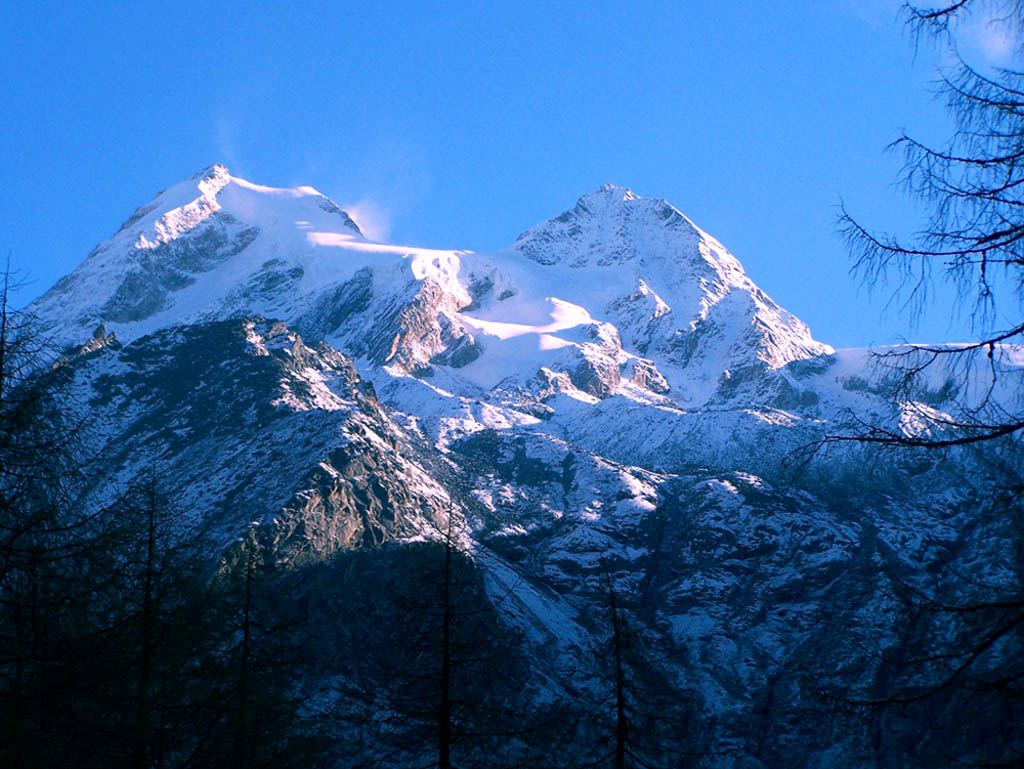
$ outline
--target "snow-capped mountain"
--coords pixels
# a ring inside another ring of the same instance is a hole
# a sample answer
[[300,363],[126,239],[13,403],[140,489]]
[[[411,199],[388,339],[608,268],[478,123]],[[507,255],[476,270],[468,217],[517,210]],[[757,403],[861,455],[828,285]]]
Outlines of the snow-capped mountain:
[[[278,189],[252,184],[215,165],[158,195],[28,309],[67,350],[79,402],[89,404],[94,436],[114,476],[130,480],[158,461],[178,502],[209,532],[214,555],[255,524],[285,564],[326,558],[337,551],[426,536],[438,514],[456,508],[472,522],[467,545],[537,650],[551,685],[570,691],[586,682],[588,664],[581,652],[609,572],[623,594],[634,595],[648,627],[690,650],[676,670],[717,725],[712,748],[720,766],[828,765],[833,750],[867,761],[872,747],[848,736],[845,722],[816,730],[802,724],[818,705],[801,688],[801,676],[843,659],[888,622],[895,610],[885,574],[955,551],[988,559],[984,537],[957,525],[985,507],[984,492],[966,477],[950,484],[946,459],[917,455],[879,461],[850,448],[835,461],[810,465],[800,482],[782,470],[793,452],[840,428],[847,416],[923,429],[891,404],[865,350],[835,351],[756,286],[733,255],[671,205],[612,185],[581,197],[571,209],[526,231],[508,248],[489,254],[398,246],[370,241],[350,216],[313,188]],[[958,395],[936,379],[917,405],[941,411]],[[1024,369],[1019,351],[1007,350],[993,364],[1013,373]],[[878,666],[866,663],[859,679],[869,680]]]
[[[125,342],[168,325],[256,312],[286,320],[311,334],[341,343],[355,357],[424,377],[436,363],[458,370],[463,385],[490,388],[505,380],[527,381],[543,367],[576,364],[575,388],[596,397],[611,395],[624,380],[653,393],[674,391],[672,400],[700,403],[716,394],[722,372],[759,368],[771,369],[832,351],[811,338],[808,328],[757,289],[728,251],[666,202],[640,198],[612,185],[579,199],[575,208],[522,234],[511,248],[492,255],[400,247],[369,242],[347,214],[313,188],[279,189],[262,187],[231,176],[223,166],[214,166],[138,208],[117,233],[36,303],[34,310],[49,320],[62,340],[73,343],[102,321]],[[655,360],[673,373],[667,383]]]
[[95,249],[83,263],[31,307],[66,345],[83,341],[101,322],[124,343],[172,325],[255,315],[282,320],[307,338],[324,340],[354,358],[361,372],[375,381],[391,402],[432,421],[430,428],[439,441],[482,427],[549,420],[609,398],[626,401],[624,408],[698,409],[713,404],[794,408],[816,399],[785,366],[826,356],[833,350],[813,340],[806,326],[757,289],[734,257],[665,201],[648,200],[612,186],[581,198],[574,209],[527,231],[509,248],[494,254],[410,248],[370,242],[347,214],[312,188],[273,189],[232,177],[223,166],[215,166],[164,192],[134,213],[115,236]]

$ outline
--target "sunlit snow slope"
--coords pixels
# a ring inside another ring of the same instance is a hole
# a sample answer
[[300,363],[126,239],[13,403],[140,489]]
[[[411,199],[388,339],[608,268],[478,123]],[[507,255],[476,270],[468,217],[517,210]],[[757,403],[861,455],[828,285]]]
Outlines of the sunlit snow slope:
[[578,200],[574,208],[521,234],[512,246],[492,254],[396,246],[369,241],[349,215],[313,188],[276,189],[238,179],[218,164],[159,194],[31,307],[63,344],[83,343],[101,323],[123,343],[173,325],[258,315],[284,321],[308,340],[324,340],[354,358],[361,374],[373,380],[389,404],[421,419],[423,428],[441,445],[482,428],[533,425],[613,458],[678,463],[708,462],[721,452],[754,447],[763,431],[791,425],[794,445],[844,407],[876,415],[888,408],[867,385],[867,356],[854,352],[839,356],[754,284],[733,255],[665,201],[638,197],[625,188],[607,186]]

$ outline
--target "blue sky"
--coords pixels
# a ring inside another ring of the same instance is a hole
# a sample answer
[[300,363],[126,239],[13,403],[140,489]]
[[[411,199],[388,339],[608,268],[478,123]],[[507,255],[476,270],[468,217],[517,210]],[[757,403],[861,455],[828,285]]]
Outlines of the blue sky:
[[[941,54],[927,46],[915,53],[892,0],[603,2],[152,3],[6,3],[0,14],[0,147],[0,246],[34,282],[18,298],[27,302],[76,265],[152,194],[217,161],[249,180],[275,186],[311,185],[353,210],[375,235],[415,245],[492,250],[509,244],[525,228],[571,207],[577,197],[608,182],[629,186],[638,194],[667,199],[726,245],[763,289],[809,324],[818,338],[841,348],[896,340],[966,339],[967,321],[951,318],[949,294],[917,327],[886,304],[887,291],[868,292],[848,273],[849,259],[834,229],[840,196],[863,221],[897,232],[914,231],[921,213],[893,187],[900,161],[883,150],[903,127],[931,142],[946,138],[951,125],[929,91]],[[962,34],[964,50],[980,62],[1006,63],[1011,51],[998,33],[978,20]]]

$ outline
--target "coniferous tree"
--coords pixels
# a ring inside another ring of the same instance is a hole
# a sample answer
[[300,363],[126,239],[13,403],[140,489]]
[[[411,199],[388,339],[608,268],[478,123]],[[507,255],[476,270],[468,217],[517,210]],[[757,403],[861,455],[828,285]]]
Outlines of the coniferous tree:
[[668,663],[676,655],[672,651],[658,650],[657,645],[631,614],[609,575],[604,582],[607,602],[607,630],[601,646],[595,653],[603,673],[598,700],[590,707],[585,720],[587,731],[575,737],[590,744],[583,762],[574,765],[596,769],[657,769],[695,766],[706,751],[707,730],[699,720],[696,697],[679,684]]
[[287,615],[287,600],[274,592],[277,581],[251,536],[238,548],[242,561],[228,559],[218,575],[201,534],[174,503],[155,467],[142,482],[123,489],[104,474],[101,457],[89,455],[87,413],[72,398],[77,353],[62,356],[52,349],[25,314],[10,311],[7,300],[12,280],[7,272],[0,289],[0,765],[16,767],[265,767],[317,766],[320,735],[304,715],[303,680],[316,674],[301,664],[297,619]]
[[325,674],[313,650],[324,631],[304,614],[304,604],[296,598],[304,593],[304,572],[279,571],[272,561],[272,551],[262,542],[259,527],[254,527],[229,553],[212,583],[214,632],[218,640],[213,654],[202,662],[208,676],[217,681],[212,707],[208,713],[210,733],[197,765],[247,769],[330,766],[330,736],[325,733],[312,694]]
[[[901,607],[896,646],[876,650],[880,669],[871,690],[833,692],[837,699],[874,708],[887,723],[929,727],[919,745],[940,762],[993,765],[1020,765],[1024,749],[1012,724],[1019,723],[1024,702],[1024,671],[1018,663],[1024,650],[1024,532],[1021,525],[1021,437],[1024,433],[1024,379],[1011,360],[1024,336],[1020,313],[1024,272],[1024,78],[1020,65],[1024,4],[1019,0],[960,0],[930,7],[904,3],[906,18],[917,39],[938,41],[950,53],[938,87],[957,128],[946,146],[928,145],[905,133],[892,146],[904,153],[904,188],[928,208],[928,222],[916,237],[908,241],[876,234],[844,210],[842,225],[855,257],[855,269],[872,285],[894,274],[899,280],[896,298],[915,312],[928,305],[931,277],[937,274],[958,290],[957,310],[969,315],[976,338],[968,345],[912,345],[876,356],[895,383],[893,399],[929,430],[912,435],[882,425],[860,422],[855,430],[827,438],[825,442],[850,441],[887,446],[899,450],[955,451],[980,480],[962,530],[941,562],[915,565],[895,563],[890,570],[894,602]],[[956,48],[957,28],[972,13],[986,14],[1017,40],[1016,57],[1011,65],[982,71],[962,60]],[[924,379],[937,373],[945,378],[948,404],[939,411],[923,403]],[[1001,545],[980,556],[976,531],[999,532],[990,540]],[[975,485],[975,477],[967,477],[959,485]]]
[[[1024,321],[1020,316],[1024,284],[1024,77],[1020,64],[1024,3],[1020,0],[961,0],[929,8],[906,2],[903,9],[917,39],[929,38],[943,43],[951,62],[941,73],[939,91],[957,128],[946,146],[932,146],[904,133],[891,147],[904,153],[903,183],[908,193],[928,208],[927,224],[909,241],[873,232],[844,209],[840,224],[855,258],[854,268],[872,289],[894,275],[898,282],[894,299],[916,316],[931,300],[932,275],[938,275],[959,293],[952,313],[969,315],[976,338],[967,345],[909,345],[875,355],[894,384],[893,398],[931,431],[910,435],[884,425],[858,422],[855,431],[829,436],[828,442],[853,441],[893,446],[935,448],[967,445],[1019,435],[1024,428],[1024,381],[1012,362],[1012,345],[1024,342]],[[956,30],[969,14],[990,12],[1006,34],[1018,36],[1017,62],[983,73],[963,60],[956,49]],[[945,378],[949,392],[963,395],[952,408],[938,411],[921,403],[929,376]],[[965,395],[980,386],[981,396]]]
[[467,551],[460,519],[454,511],[441,523],[436,540],[391,545],[374,552],[351,554],[335,563],[334,569],[350,569],[359,575],[360,595],[352,595],[340,618],[343,656],[339,687],[342,692],[339,732],[363,734],[357,745],[348,745],[350,765],[439,767],[444,768],[520,764],[529,761],[528,735],[537,725],[526,703],[528,670],[521,648],[522,638],[500,615],[494,599],[485,588],[482,573]]
[[4,272],[0,308],[0,759],[14,765],[48,765],[70,748],[59,717],[70,698],[90,685],[92,670],[83,650],[94,638],[94,632],[81,611],[107,577],[88,568],[109,534],[107,509],[81,505],[81,490],[90,470],[82,455],[73,401],[68,393],[69,374],[26,313],[11,311],[8,300],[13,278],[9,269]]

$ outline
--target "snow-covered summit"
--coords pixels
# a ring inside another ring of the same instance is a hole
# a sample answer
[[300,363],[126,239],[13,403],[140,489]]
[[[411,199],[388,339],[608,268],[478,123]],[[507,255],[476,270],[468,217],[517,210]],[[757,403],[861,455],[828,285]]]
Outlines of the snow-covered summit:
[[[136,243],[142,248],[151,248],[174,239],[194,229],[204,221],[217,213],[243,220],[258,219],[261,212],[276,214],[318,210],[339,216],[343,227],[358,235],[362,234],[355,222],[331,200],[312,187],[278,188],[256,185],[241,178],[232,176],[225,165],[215,164],[200,171],[188,179],[158,193],[152,201],[141,207],[122,225],[121,232],[128,231],[137,236]],[[276,200],[276,212],[269,211],[268,200]],[[290,205],[281,201],[291,201]]]
[[777,399],[784,376],[772,373],[792,362],[828,354],[832,349],[814,340],[805,325],[777,305],[749,279],[739,262],[719,243],[664,200],[643,197],[611,184],[580,198],[574,208],[526,231],[512,246],[492,254],[391,245],[369,241],[349,215],[312,187],[276,188],[252,184],[216,164],[159,194],[32,306],[62,344],[81,344],[101,322],[125,342],[170,326],[258,315],[283,320],[309,339],[323,339],[354,358],[366,376],[403,380],[394,395],[428,387],[435,397],[475,399],[489,391],[505,410],[545,413],[561,394],[585,402],[621,395],[633,401],[698,406],[716,399]]
[[609,185],[578,199],[575,207],[522,233],[511,250],[540,266],[537,270],[558,275],[563,298],[586,305],[595,316],[615,324],[627,351],[655,359],[661,369],[686,369],[676,377],[676,388],[690,404],[706,399],[718,387],[721,374],[764,367],[776,369],[791,362],[830,353],[831,348],[814,340],[805,324],[782,308],[755,285],[736,258],[725,247],[665,200],[638,196],[627,188]]
[[308,232],[330,232],[333,237],[362,242],[366,239],[351,217],[327,197],[310,187],[276,188],[257,185],[232,175],[224,165],[212,165],[186,180],[158,193],[150,202],[138,208],[112,237],[95,248],[77,269],[62,279],[32,306],[32,311],[48,322],[60,341],[73,344],[84,328],[98,319],[129,338],[178,320],[229,293],[267,261],[254,265],[253,257],[304,250]]
[[690,220],[664,200],[644,198],[636,195],[630,189],[609,184],[594,192],[580,197],[573,208],[522,233],[516,240],[515,247],[528,257],[543,264],[567,263],[575,267],[594,265],[609,265],[649,256],[645,251],[665,245],[668,240],[674,245],[695,244],[703,234]]

